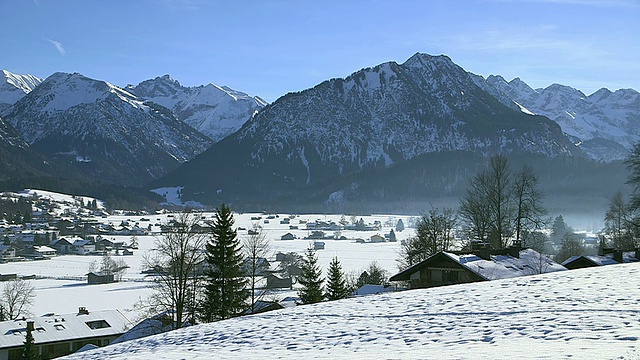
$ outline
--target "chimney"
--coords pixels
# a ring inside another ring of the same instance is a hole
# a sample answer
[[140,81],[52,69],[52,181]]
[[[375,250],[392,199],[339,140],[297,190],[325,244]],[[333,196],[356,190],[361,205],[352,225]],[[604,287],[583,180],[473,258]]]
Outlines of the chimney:
[[489,247],[487,246],[482,246],[477,253],[477,255],[481,258],[485,260],[491,260],[491,252]]
[[78,314],[79,315],[88,315],[89,313],[89,311],[85,308],[87,307],[79,307]]
[[618,262],[622,264],[623,262],[623,251],[621,250],[614,250],[613,253],[613,260]]
[[521,241],[517,240],[515,240],[511,243],[513,244],[508,248],[508,254],[513,257],[515,258],[519,258],[519,256],[521,249]]
[[32,320],[28,320],[26,324],[27,324],[26,327],[27,331],[33,332],[35,328],[34,323],[34,321]]

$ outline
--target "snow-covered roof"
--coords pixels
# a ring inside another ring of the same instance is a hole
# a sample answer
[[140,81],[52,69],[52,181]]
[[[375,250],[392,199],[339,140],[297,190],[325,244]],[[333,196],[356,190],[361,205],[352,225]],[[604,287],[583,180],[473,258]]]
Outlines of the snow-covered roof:
[[437,256],[444,256],[459,264],[463,267],[479,276],[479,278],[486,280],[493,280],[509,278],[567,270],[565,267],[532,249],[519,250],[519,257],[515,257],[510,255],[491,255],[489,260],[484,259],[474,254],[457,254],[446,252],[442,252],[435,254],[423,261],[395,275],[390,279],[393,281],[401,281],[408,280],[410,274],[417,272]]
[[520,251],[518,258],[507,255],[492,255],[490,260],[486,260],[472,254],[458,255],[447,253],[450,257],[456,259],[460,264],[490,280],[494,280],[559,271],[567,270],[565,267],[532,249],[525,249]]
[[370,295],[383,293],[386,292],[391,292],[395,290],[393,287],[386,287],[382,285],[370,284],[365,284],[356,290],[353,294],[353,295],[358,296]]
[[[619,264],[621,263],[613,259],[613,254],[609,254],[607,255],[588,255],[572,256],[563,262],[562,261],[562,265],[566,265],[575,261],[581,258],[587,259],[594,264],[598,266]],[[623,263],[627,263],[636,262],[640,260],[635,258],[635,252],[623,252],[622,257]]]
[[[86,338],[109,336],[122,334],[129,323],[128,319],[118,310],[103,310],[101,311],[91,311],[60,315],[49,314],[29,319],[29,321],[34,321],[34,328],[33,335],[35,343],[40,344]],[[25,340],[27,320],[21,319],[17,320],[0,322],[0,348],[22,346]]]
[[33,247],[36,252],[43,253],[52,252],[56,252],[56,249],[50,248],[52,247],[41,245],[43,246],[35,246]]

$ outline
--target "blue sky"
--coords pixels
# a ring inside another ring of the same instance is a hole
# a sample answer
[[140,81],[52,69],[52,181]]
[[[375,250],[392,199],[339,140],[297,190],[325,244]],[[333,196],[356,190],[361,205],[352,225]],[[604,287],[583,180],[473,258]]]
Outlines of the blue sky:
[[188,86],[215,83],[260,96],[271,102],[288,92],[304,90],[332,77],[344,77],[355,71],[387,61],[403,62],[416,52],[447,55],[466,70],[482,75],[501,74],[508,80],[518,76],[534,88],[560,83],[577,88],[589,95],[601,87],[640,89],[640,0],[340,0],[305,1],[256,0],[250,1],[178,0],[0,0],[2,32],[0,36],[0,69],[46,77],[57,71],[75,72],[123,86],[166,74]]

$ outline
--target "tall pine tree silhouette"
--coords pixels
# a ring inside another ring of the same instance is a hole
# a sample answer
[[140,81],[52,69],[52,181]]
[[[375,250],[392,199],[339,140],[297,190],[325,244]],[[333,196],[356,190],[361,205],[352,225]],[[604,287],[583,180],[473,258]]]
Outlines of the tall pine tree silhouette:
[[337,257],[334,257],[331,262],[328,269],[326,291],[326,297],[329,301],[342,299],[350,297],[350,291],[347,285],[346,279],[340,262]]
[[246,300],[247,298],[245,272],[243,266],[243,259],[240,242],[237,236],[237,232],[233,229],[234,221],[232,213],[228,206],[223,204],[216,211],[213,222],[210,228],[210,238],[206,246],[206,260],[207,264],[205,294],[205,300],[202,317],[204,321],[210,322],[229,318],[241,315],[247,308]]
[[303,287],[297,292],[300,299],[303,304],[307,304],[321,302],[323,299],[323,292],[322,285],[324,281],[322,277],[322,273],[313,247],[309,246],[305,255],[302,266],[302,272],[298,278],[298,283]]

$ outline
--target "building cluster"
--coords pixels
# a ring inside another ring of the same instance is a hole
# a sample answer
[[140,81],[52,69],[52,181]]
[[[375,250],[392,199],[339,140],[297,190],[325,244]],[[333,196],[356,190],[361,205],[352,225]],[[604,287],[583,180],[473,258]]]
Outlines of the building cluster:
[[109,238],[110,235],[130,236],[135,239],[135,236],[148,235],[150,227],[144,228],[130,222],[124,221],[116,225],[109,223],[102,223],[92,219],[86,219],[76,216],[71,217],[55,216],[45,211],[33,213],[30,222],[15,224],[9,223],[5,220],[0,220],[0,262],[7,262],[29,260],[40,260],[47,259],[53,256],[66,254],[85,255],[102,255],[106,254],[121,255],[130,255],[137,246],[134,240],[127,243]]

